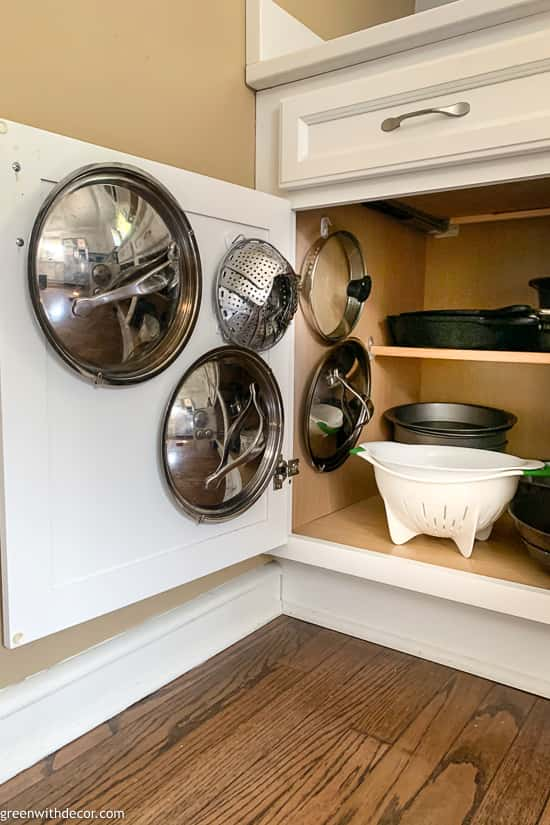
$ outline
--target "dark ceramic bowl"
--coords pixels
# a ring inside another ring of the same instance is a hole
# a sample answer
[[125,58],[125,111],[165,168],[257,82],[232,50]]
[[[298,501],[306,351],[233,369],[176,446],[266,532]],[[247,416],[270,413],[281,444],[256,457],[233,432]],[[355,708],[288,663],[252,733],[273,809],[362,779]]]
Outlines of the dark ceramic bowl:
[[509,512],[522,539],[528,546],[529,552],[533,546],[542,552],[550,553],[550,485],[533,483],[531,484],[523,484],[509,507]]

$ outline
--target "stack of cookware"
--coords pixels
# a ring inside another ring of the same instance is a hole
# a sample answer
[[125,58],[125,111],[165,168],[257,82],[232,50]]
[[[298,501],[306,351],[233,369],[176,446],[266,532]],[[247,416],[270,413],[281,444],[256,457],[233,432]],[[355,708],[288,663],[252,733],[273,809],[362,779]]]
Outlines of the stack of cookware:
[[516,495],[509,508],[510,513],[521,538],[531,556],[550,572],[550,478],[544,477],[532,477],[521,481]]
[[385,417],[393,426],[394,440],[401,443],[467,447],[497,451],[505,451],[507,443],[507,433],[517,422],[516,416],[509,412],[495,408],[471,404],[430,402],[403,405],[391,408],[384,413]]

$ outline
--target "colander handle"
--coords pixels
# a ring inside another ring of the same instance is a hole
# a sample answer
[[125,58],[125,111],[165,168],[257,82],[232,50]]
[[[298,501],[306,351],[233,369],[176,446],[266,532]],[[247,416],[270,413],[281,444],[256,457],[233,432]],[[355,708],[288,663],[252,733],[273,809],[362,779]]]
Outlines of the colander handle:
[[[221,460],[216,470],[206,478],[205,487],[218,486],[221,480],[230,472],[254,458],[263,436],[264,422],[264,415],[258,403],[255,383],[250,383],[250,395],[248,401],[238,416],[228,430],[226,436]],[[252,406],[254,406],[259,418],[258,428],[250,445],[235,461],[228,463],[231,443],[236,434],[240,431],[248,413]]]
[[531,477],[535,477],[550,478],[550,463],[547,463],[543,468],[539,469],[527,470],[523,470],[522,473],[523,476]]

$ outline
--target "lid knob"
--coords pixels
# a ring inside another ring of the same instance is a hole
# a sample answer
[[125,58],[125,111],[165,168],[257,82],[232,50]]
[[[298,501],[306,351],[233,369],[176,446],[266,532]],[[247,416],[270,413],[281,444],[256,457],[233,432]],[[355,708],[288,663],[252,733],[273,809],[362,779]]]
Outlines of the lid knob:
[[372,285],[372,280],[370,276],[367,275],[362,278],[354,279],[350,280],[347,286],[347,293],[348,297],[356,299],[358,302],[362,303],[366,301],[371,293]]

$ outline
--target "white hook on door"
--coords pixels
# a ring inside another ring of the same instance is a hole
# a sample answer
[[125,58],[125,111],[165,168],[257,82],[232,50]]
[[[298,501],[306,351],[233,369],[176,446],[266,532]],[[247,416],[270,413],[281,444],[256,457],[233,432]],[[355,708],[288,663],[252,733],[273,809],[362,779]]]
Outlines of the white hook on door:
[[321,217],[320,228],[320,234],[323,239],[325,239],[329,236],[330,230],[331,225],[332,227],[332,222],[329,217]]

